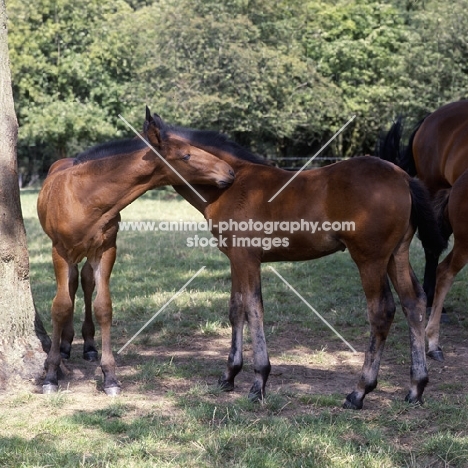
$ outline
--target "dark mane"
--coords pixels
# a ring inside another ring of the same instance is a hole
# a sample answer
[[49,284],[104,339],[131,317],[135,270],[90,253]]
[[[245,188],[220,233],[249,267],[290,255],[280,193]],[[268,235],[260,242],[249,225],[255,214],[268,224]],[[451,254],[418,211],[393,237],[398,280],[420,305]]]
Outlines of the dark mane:
[[215,131],[205,130],[199,130],[175,126],[171,126],[164,124],[163,131],[163,135],[166,136],[169,132],[188,140],[193,146],[204,148],[215,148],[227,153],[239,159],[257,164],[268,165],[272,163],[265,158],[255,154],[233,141],[229,139],[227,135]]
[[88,161],[101,159],[127,153],[130,153],[145,148],[145,143],[140,139],[125,139],[123,140],[118,140],[104,143],[90,148],[76,156],[74,160],[74,165],[80,164]]

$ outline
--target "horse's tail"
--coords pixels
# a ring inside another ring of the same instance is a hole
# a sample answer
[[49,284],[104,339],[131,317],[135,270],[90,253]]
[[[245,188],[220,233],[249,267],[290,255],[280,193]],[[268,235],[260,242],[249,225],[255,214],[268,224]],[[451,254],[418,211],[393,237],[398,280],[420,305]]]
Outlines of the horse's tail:
[[447,239],[450,237],[453,232],[452,227],[449,221],[447,210],[450,193],[452,188],[450,188],[439,190],[436,195],[432,202],[433,209],[438,225],[440,231],[443,237]]
[[387,133],[381,133],[378,139],[376,147],[376,156],[382,159],[393,163],[400,167],[401,153],[401,141],[403,129],[402,117],[400,115],[392,125],[390,129]]
[[412,212],[411,217],[413,225],[418,231],[418,236],[422,243],[424,250],[438,258],[448,245],[448,239],[443,236],[441,227],[443,222],[442,218],[448,202],[448,192],[445,197],[441,202],[437,214],[434,213],[434,209],[430,199],[429,193],[425,187],[419,180],[411,178],[409,184],[412,200]]
[[411,135],[407,146],[403,148],[401,146],[401,140],[403,132],[403,119],[400,115],[393,124],[387,134],[381,135],[378,140],[376,150],[377,156],[381,159],[389,161],[395,164],[404,170],[412,177],[416,176],[417,174],[413,152],[413,142],[416,134],[425,119],[422,119],[415,127]]

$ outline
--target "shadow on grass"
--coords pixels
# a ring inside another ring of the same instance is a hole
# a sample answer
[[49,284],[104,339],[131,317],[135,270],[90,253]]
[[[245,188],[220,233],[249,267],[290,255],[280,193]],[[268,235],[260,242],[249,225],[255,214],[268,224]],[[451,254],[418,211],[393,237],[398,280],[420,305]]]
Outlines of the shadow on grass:
[[75,468],[81,465],[84,459],[84,454],[76,450],[69,449],[65,450],[56,447],[55,439],[57,438],[50,433],[44,432],[31,439],[19,437],[0,437],[0,466],[5,467],[13,467],[54,466],[65,468]]

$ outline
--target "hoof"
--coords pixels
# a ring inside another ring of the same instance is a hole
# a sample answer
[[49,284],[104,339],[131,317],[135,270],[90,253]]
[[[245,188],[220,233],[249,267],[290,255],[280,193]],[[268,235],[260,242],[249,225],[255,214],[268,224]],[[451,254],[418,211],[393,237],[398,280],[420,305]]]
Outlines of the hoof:
[[66,360],[70,359],[70,352],[66,352],[62,351],[60,353],[62,359],[66,359]]
[[344,403],[343,402],[343,407],[344,409],[361,410],[363,406],[362,402],[359,404],[354,403],[346,399]]
[[248,399],[252,402],[260,402],[264,400],[265,396],[265,391],[261,384],[257,382],[255,382],[251,388],[249,392]]
[[45,384],[41,387],[43,388],[42,393],[45,394],[53,394],[58,392],[59,386],[54,384]]
[[405,401],[411,404],[418,405],[423,405],[424,402],[422,398],[421,397],[413,396],[412,397],[411,392],[409,392],[405,398]]
[[437,350],[429,351],[427,352],[427,356],[439,362],[444,362],[444,356],[441,348],[439,346]]
[[115,387],[110,387],[104,388],[104,393],[105,391],[106,395],[113,397],[118,396],[121,394],[121,387],[117,386],[113,386]]
[[449,315],[445,312],[445,308],[441,314],[440,323],[445,324],[446,324],[450,323],[450,319]]
[[234,390],[234,383],[229,381],[225,380],[221,377],[218,381],[218,386],[222,391],[226,392],[230,392]]
[[264,395],[260,392],[254,392],[250,391],[248,397],[249,401],[253,402],[254,403],[260,402],[264,400]]
[[360,410],[363,408],[363,399],[360,399],[356,397],[355,392],[353,392],[347,396],[345,401],[343,404],[343,408],[345,409]]
[[88,360],[86,361],[94,362],[98,360],[98,352],[96,351],[85,351],[87,352],[83,352],[83,359]]

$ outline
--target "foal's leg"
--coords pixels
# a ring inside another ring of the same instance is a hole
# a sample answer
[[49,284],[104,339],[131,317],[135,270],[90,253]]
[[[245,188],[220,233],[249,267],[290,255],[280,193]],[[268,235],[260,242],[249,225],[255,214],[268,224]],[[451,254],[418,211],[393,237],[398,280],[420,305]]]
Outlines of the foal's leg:
[[52,258],[55,272],[57,287],[57,292],[52,303],[51,314],[53,327],[51,341],[51,347],[46,360],[46,375],[43,384],[43,393],[53,393],[58,391],[58,380],[57,371],[61,361],[60,344],[62,333],[73,318],[73,300],[70,289],[70,279],[73,274],[74,265],[70,264],[59,252],[55,245],[52,249]]
[[231,295],[229,307],[229,318],[232,329],[231,347],[228,359],[226,370],[219,379],[218,383],[221,389],[225,391],[232,391],[234,388],[234,380],[237,374],[241,371],[243,364],[243,332],[245,319],[245,315],[241,292],[238,279],[234,272],[233,268],[231,263],[231,278],[232,284],[231,291]]
[[377,379],[381,358],[386,340],[395,314],[395,306],[387,276],[385,263],[381,262],[380,268],[378,265],[358,265],[365,294],[367,299],[368,317],[371,330],[369,347],[365,354],[365,360],[362,368],[362,372],[355,390],[346,397],[343,407],[350,409],[361,409],[365,395],[375,389],[377,385]]
[[115,244],[103,252],[101,259],[94,261],[89,261],[93,269],[97,293],[93,305],[96,318],[101,328],[102,340],[102,349],[101,366],[104,377],[104,390],[107,395],[114,396],[120,394],[121,389],[115,373],[115,362],[111,347],[111,338],[112,306],[109,285],[110,277],[116,256],[116,249]]
[[424,277],[423,288],[426,294],[427,300],[427,308],[430,309],[433,305],[434,296],[435,292],[436,276],[436,272],[439,261],[439,257],[434,255],[426,250],[425,251],[425,264]]
[[393,284],[399,296],[402,307],[408,322],[410,335],[411,361],[411,386],[405,401],[412,403],[422,403],[422,396],[424,389],[428,382],[428,373],[426,365],[424,328],[425,324],[426,302],[425,294],[414,273],[409,262],[409,241],[402,245],[392,257],[389,264],[389,274]]
[[95,287],[95,281],[92,267],[88,261],[86,261],[81,271],[81,283],[84,294],[85,312],[85,318],[82,327],[82,334],[84,342],[83,353],[83,359],[90,361],[97,361],[98,357],[98,353],[96,348],[94,339],[95,335],[95,328],[92,313],[92,297]]
[[232,288],[230,311],[230,318],[232,326],[232,335],[231,350],[229,355],[227,368],[220,380],[221,385],[231,389],[233,385],[235,376],[240,370],[242,366],[242,332],[245,317],[248,321],[252,342],[255,378],[249,393],[249,399],[256,401],[263,399],[265,394],[265,387],[271,368],[263,328],[263,304],[261,291],[260,262],[256,256],[248,252],[237,249],[230,257],[231,262]]
[[460,242],[459,238],[455,237],[455,243],[453,249],[448,255],[440,264],[437,270],[437,279],[433,307],[426,329],[426,334],[428,341],[428,356],[438,361],[444,361],[443,353],[439,345],[440,318],[442,313],[444,300],[452,285],[455,277],[458,273],[468,262],[468,243],[464,242]]
[[[71,351],[71,345],[74,337],[73,314],[71,314],[68,321],[64,324],[61,336],[61,342],[60,349],[61,357],[65,359],[69,359]],[[74,310],[74,305],[76,293],[78,286],[78,265],[70,265],[69,272],[69,290],[70,298],[72,301],[72,307]]]
[[265,395],[265,386],[271,370],[271,366],[267,350],[266,340],[264,335],[263,320],[264,314],[263,303],[260,280],[260,266],[258,269],[258,283],[255,283],[249,292],[245,297],[244,305],[247,317],[252,343],[253,352],[254,370],[255,375],[254,382],[249,392],[249,399],[252,401],[262,401]]

